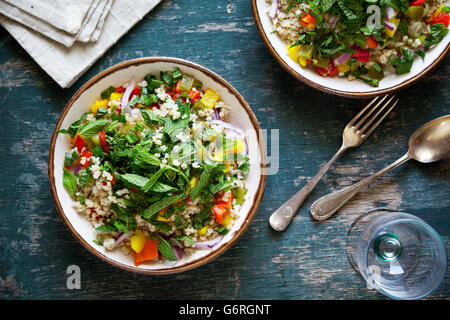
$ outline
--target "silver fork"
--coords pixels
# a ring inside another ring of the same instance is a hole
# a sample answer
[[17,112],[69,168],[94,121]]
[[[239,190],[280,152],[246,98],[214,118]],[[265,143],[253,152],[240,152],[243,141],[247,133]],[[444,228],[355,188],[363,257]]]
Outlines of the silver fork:
[[[394,96],[385,95],[382,98],[376,97],[350,121],[343,131],[342,144],[340,148],[327,164],[323,167],[315,177],[307,183],[304,187],[288,200],[270,216],[269,222],[273,229],[277,231],[281,231],[285,230],[304,201],[322,177],[338,158],[348,149],[361,145],[395,106],[398,102],[398,99],[393,102]],[[324,220],[312,213],[313,218],[319,220]]]

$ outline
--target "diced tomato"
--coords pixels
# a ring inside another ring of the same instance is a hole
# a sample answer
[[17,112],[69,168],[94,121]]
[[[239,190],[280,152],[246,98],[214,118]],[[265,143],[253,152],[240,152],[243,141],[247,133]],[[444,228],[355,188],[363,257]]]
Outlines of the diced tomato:
[[123,93],[126,89],[124,87],[120,86],[121,87],[117,87],[114,91],[114,92],[119,93]]
[[378,47],[378,42],[374,39],[372,35],[371,35],[366,39],[366,43],[369,48],[374,49]]
[[118,115],[120,115],[122,111],[121,112],[121,107],[119,106],[117,106],[116,110],[115,108],[115,113]]
[[79,153],[81,153],[81,151],[86,144],[86,140],[81,137],[80,135],[76,135],[75,140],[75,145]]
[[141,94],[141,88],[137,87],[135,87],[131,92],[129,98],[128,97],[129,102],[134,96],[140,96]]
[[320,68],[322,67],[316,67],[316,72],[323,77],[331,77],[337,74],[338,73],[338,69],[335,65],[332,59],[330,62],[328,68],[329,69]]
[[99,134],[100,145],[101,145],[103,151],[107,153],[108,151],[109,146],[107,141],[106,140],[106,134],[104,130],[102,130]]
[[229,190],[225,192],[219,192],[219,194],[216,200],[216,204],[219,204],[225,206],[225,208],[230,208],[232,207],[233,199],[233,194],[231,190]]
[[314,17],[309,13],[306,14],[305,14],[299,19],[299,23],[311,29],[314,29],[316,26],[316,21]]
[[421,6],[421,5],[425,4],[426,0],[416,0],[411,2],[410,1],[410,6]]
[[437,23],[442,23],[448,28],[450,21],[450,14],[446,14],[441,12],[437,17],[430,22],[430,25],[439,24]]
[[168,91],[167,94],[171,96],[173,96],[175,93],[172,91]]
[[157,241],[151,239],[147,239],[141,252],[139,253],[134,252],[135,261],[135,265],[136,267],[143,263],[147,261],[152,260],[158,257]]
[[225,206],[220,204],[217,204],[212,207],[212,212],[214,213],[216,221],[220,224],[223,220],[227,213],[227,210]]
[[89,159],[93,154],[92,152],[87,149],[82,153],[81,157],[85,157],[86,159],[85,163],[83,165],[84,168],[87,168],[88,167],[90,162]]
[[200,91],[198,91],[194,86],[189,93],[188,96],[190,97],[191,101],[191,103],[193,103],[197,101],[200,96]]

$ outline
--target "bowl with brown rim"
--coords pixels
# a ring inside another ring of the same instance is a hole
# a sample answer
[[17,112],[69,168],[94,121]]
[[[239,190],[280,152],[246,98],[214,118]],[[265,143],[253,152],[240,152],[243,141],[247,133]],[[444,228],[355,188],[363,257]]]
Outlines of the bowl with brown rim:
[[345,97],[356,98],[366,98],[394,92],[405,88],[411,85],[433,70],[445,57],[450,50],[450,35],[448,35],[438,44],[427,52],[423,61],[417,54],[412,68],[409,73],[398,75],[393,73],[387,75],[380,82],[379,87],[373,87],[361,81],[350,81],[343,77],[323,77],[319,75],[311,68],[302,68],[300,65],[288,57],[286,48],[287,43],[283,42],[279,36],[273,30],[272,20],[268,14],[266,0],[251,0],[254,18],[259,32],[269,50],[281,66],[297,79],[316,89],[320,90],[327,93]]
[[[265,187],[266,179],[264,172],[266,166],[265,147],[260,131],[260,127],[256,118],[249,105],[234,87],[220,76],[208,69],[197,64],[182,59],[165,57],[146,57],[122,62],[99,73],[83,85],[73,96],[69,101],[62,112],[57,123],[52,137],[49,155],[48,171],[51,191],[56,207],[63,221],[74,236],[87,250],[102,260],[120,268],[130,271],[147,274],[168,274],[186,271],[207,263],[217,257],[233,245],[248,228],[260,204]],[[246,179],[248,187],[248,196],[242,206],[240,212],[231,229],[215,247],[197,250],[192,254],[174,262],[165,261],[158,263],[141,264],[138,268],[134,264],[133,255],[125,255],[119,250],[109,251],[95,243],[96,233],[91,223],[72,207],[74,202],[63,185],[63,169],[65,153],[72,149],[69,136],[56,132],[68,126],[80,118],[82,114],[90,111],[90,106],[99,96],[101,91],[110,86],[119,86],[128,82],[132,78],[142,80],[147,73],[159,74],[159,71],[174,70],[177,66],[183,72],[189,74],[203,83],[204,88],[209,88],[221,92],[221,99],[231,107],[230,118],[230,123],[245,130],[248,147],[248,155],[251,167]]]

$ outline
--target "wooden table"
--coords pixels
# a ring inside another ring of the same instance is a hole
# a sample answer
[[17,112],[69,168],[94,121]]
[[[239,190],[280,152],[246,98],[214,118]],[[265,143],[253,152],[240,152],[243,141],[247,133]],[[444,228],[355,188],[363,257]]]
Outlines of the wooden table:
[[[366,102],[327,95],[297,81],[281,68],[266,48],[256,29],[249,0],[205,1],[163,1],[112,48],[69,89],[61,89],[29,56],[4,29],[0,29],[0,97],[2,125],[0,129],[0,161],[2,170],[0,207],[0,298],[72,299],[76,298],[219,299],[386,299],[382,295],[370,289],[349,264],[344,251],[345,236],[349,226],[358,214],[375,207],[386,206],[414,214],[424,219],[439,232],[445,241],[449,240],[450,228],[447,215],[450,211],[449,182],[450,160],[425,165],[412,161],[390,173],[368,190],[358,195],[330,220],[322,223],[313,221],[308,212],[313,199],[366,177],[404,154],[410,134],[425,122],[449,112],[449,89],[450,57],[446,58],[435,70],[418,83],[399,93],[400,103],[386,120],[362,146],[343,155],[315,189],[286,232],[278,233],[269,228],[268,219],[273,211],[310,179],[340,146],[343,127]],[[234,246],[213,262],[185,273],[167,276],[144,276],[117,269],[93,256],[76,241],[63,223],[55,208],[49,189],[47,170],[49,143],[54,126],[65,104],[79,87],[97,73],[114,64],[130,58],[157,55],[184,58],[203,65],[223,76],[244,96],[253,109],[262,127],[266,129],[279,129],[280,145],[280,168],[276,175],[269,176],[263,200],[250,228]],[[81,267],[81,290],[69,290],[66,285],[68,266],[73,264]],[[430,299],[448,299],[450,295],[450,279],[449,275]]]

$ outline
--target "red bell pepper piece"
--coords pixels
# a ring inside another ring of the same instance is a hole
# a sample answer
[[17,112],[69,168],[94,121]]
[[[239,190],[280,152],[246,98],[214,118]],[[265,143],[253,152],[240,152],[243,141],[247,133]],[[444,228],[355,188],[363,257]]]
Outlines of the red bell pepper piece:
[[317,73],[323,77],[331,77],[337,74],[338,73],[338,69],[335,65],[332,59],[330,62],[328,66],[328,69],[325,69],[320,67],[316,67],[316,69]]
[[141,94],[141,88],[137,87],[135,87],[131,92],[129,98],[128,97],[129,102],[134,96],[140,96]]
[[92,152],[87,149],[82,153],[81,157],[85,157],[86,159],[85,163],[83,165],[84,168],[87,168],[88,167],[90,162],[89,159],[93,154]]
[[179,94],[181,92],[179,86],[180,88],[181,80],[179,80],[176,85],[174,90],[176,94]]
[[81,153],[81,151],[86,144],[86,140],[81,137],[80,135],[76,135],[75,140],[75,145],[78,151],[78,153]]
[[437,23],[442,23],[448,28],[450,21],[450,14],[446,14],[441,12],[437,17],[430,22],[430,25],[439,24]]
[[190,98],[191,102],[192,103],[196,102],[200,96],[200,91],[198,91],[194,86],[188,94],[189,98]]
[[144,247],[140,253],[134,253],[135,263],[136,268],[138,266],[144,262],[151,260],[152,260],[158,257],[157,241],[151,239],[147,239],[144,245]]
[[102,130],[99,134],[100,145],[101,145],[103,151],[107,153],[108,151],[109,145],[107,141],[106,140],[106,135],[104,130]]
[[299,19],[299,23],[311,29],[314,29],[316,25],[316,21],[314,17],[309,13],[305,14]]
[[225,206],[221,204],[217,204],[212,207],[212,210],[215,216],[216,221],[220,224],[223,220],[227,213],[227,210]]
[[351,48],[357,52],[352,53],[352,57],[357,59],[358,61],[367,62],[368,62],[370,58],[370,54],[368,49],[363,49],[356,45],[352,45]]
[[114,92],[119,93],[123,93],[126,89],[121,86],[119,87],[117,87],[114,91]]
[[411,2],[410,1],[410,6],[421,6],[421,5],[425,4],[426,0],[416,0]]
[[366,39],[366,43],[369,48],[374,49],[378,47],[378,42],[374,39],[372,35],[371,35]]
[[216,204],[218,204],[222,205],[226,208],[230,208],[232,207],[233,199],[233,194],[231,190],[229,190],[225,192],[219,192],[219,194],[216,200]]

